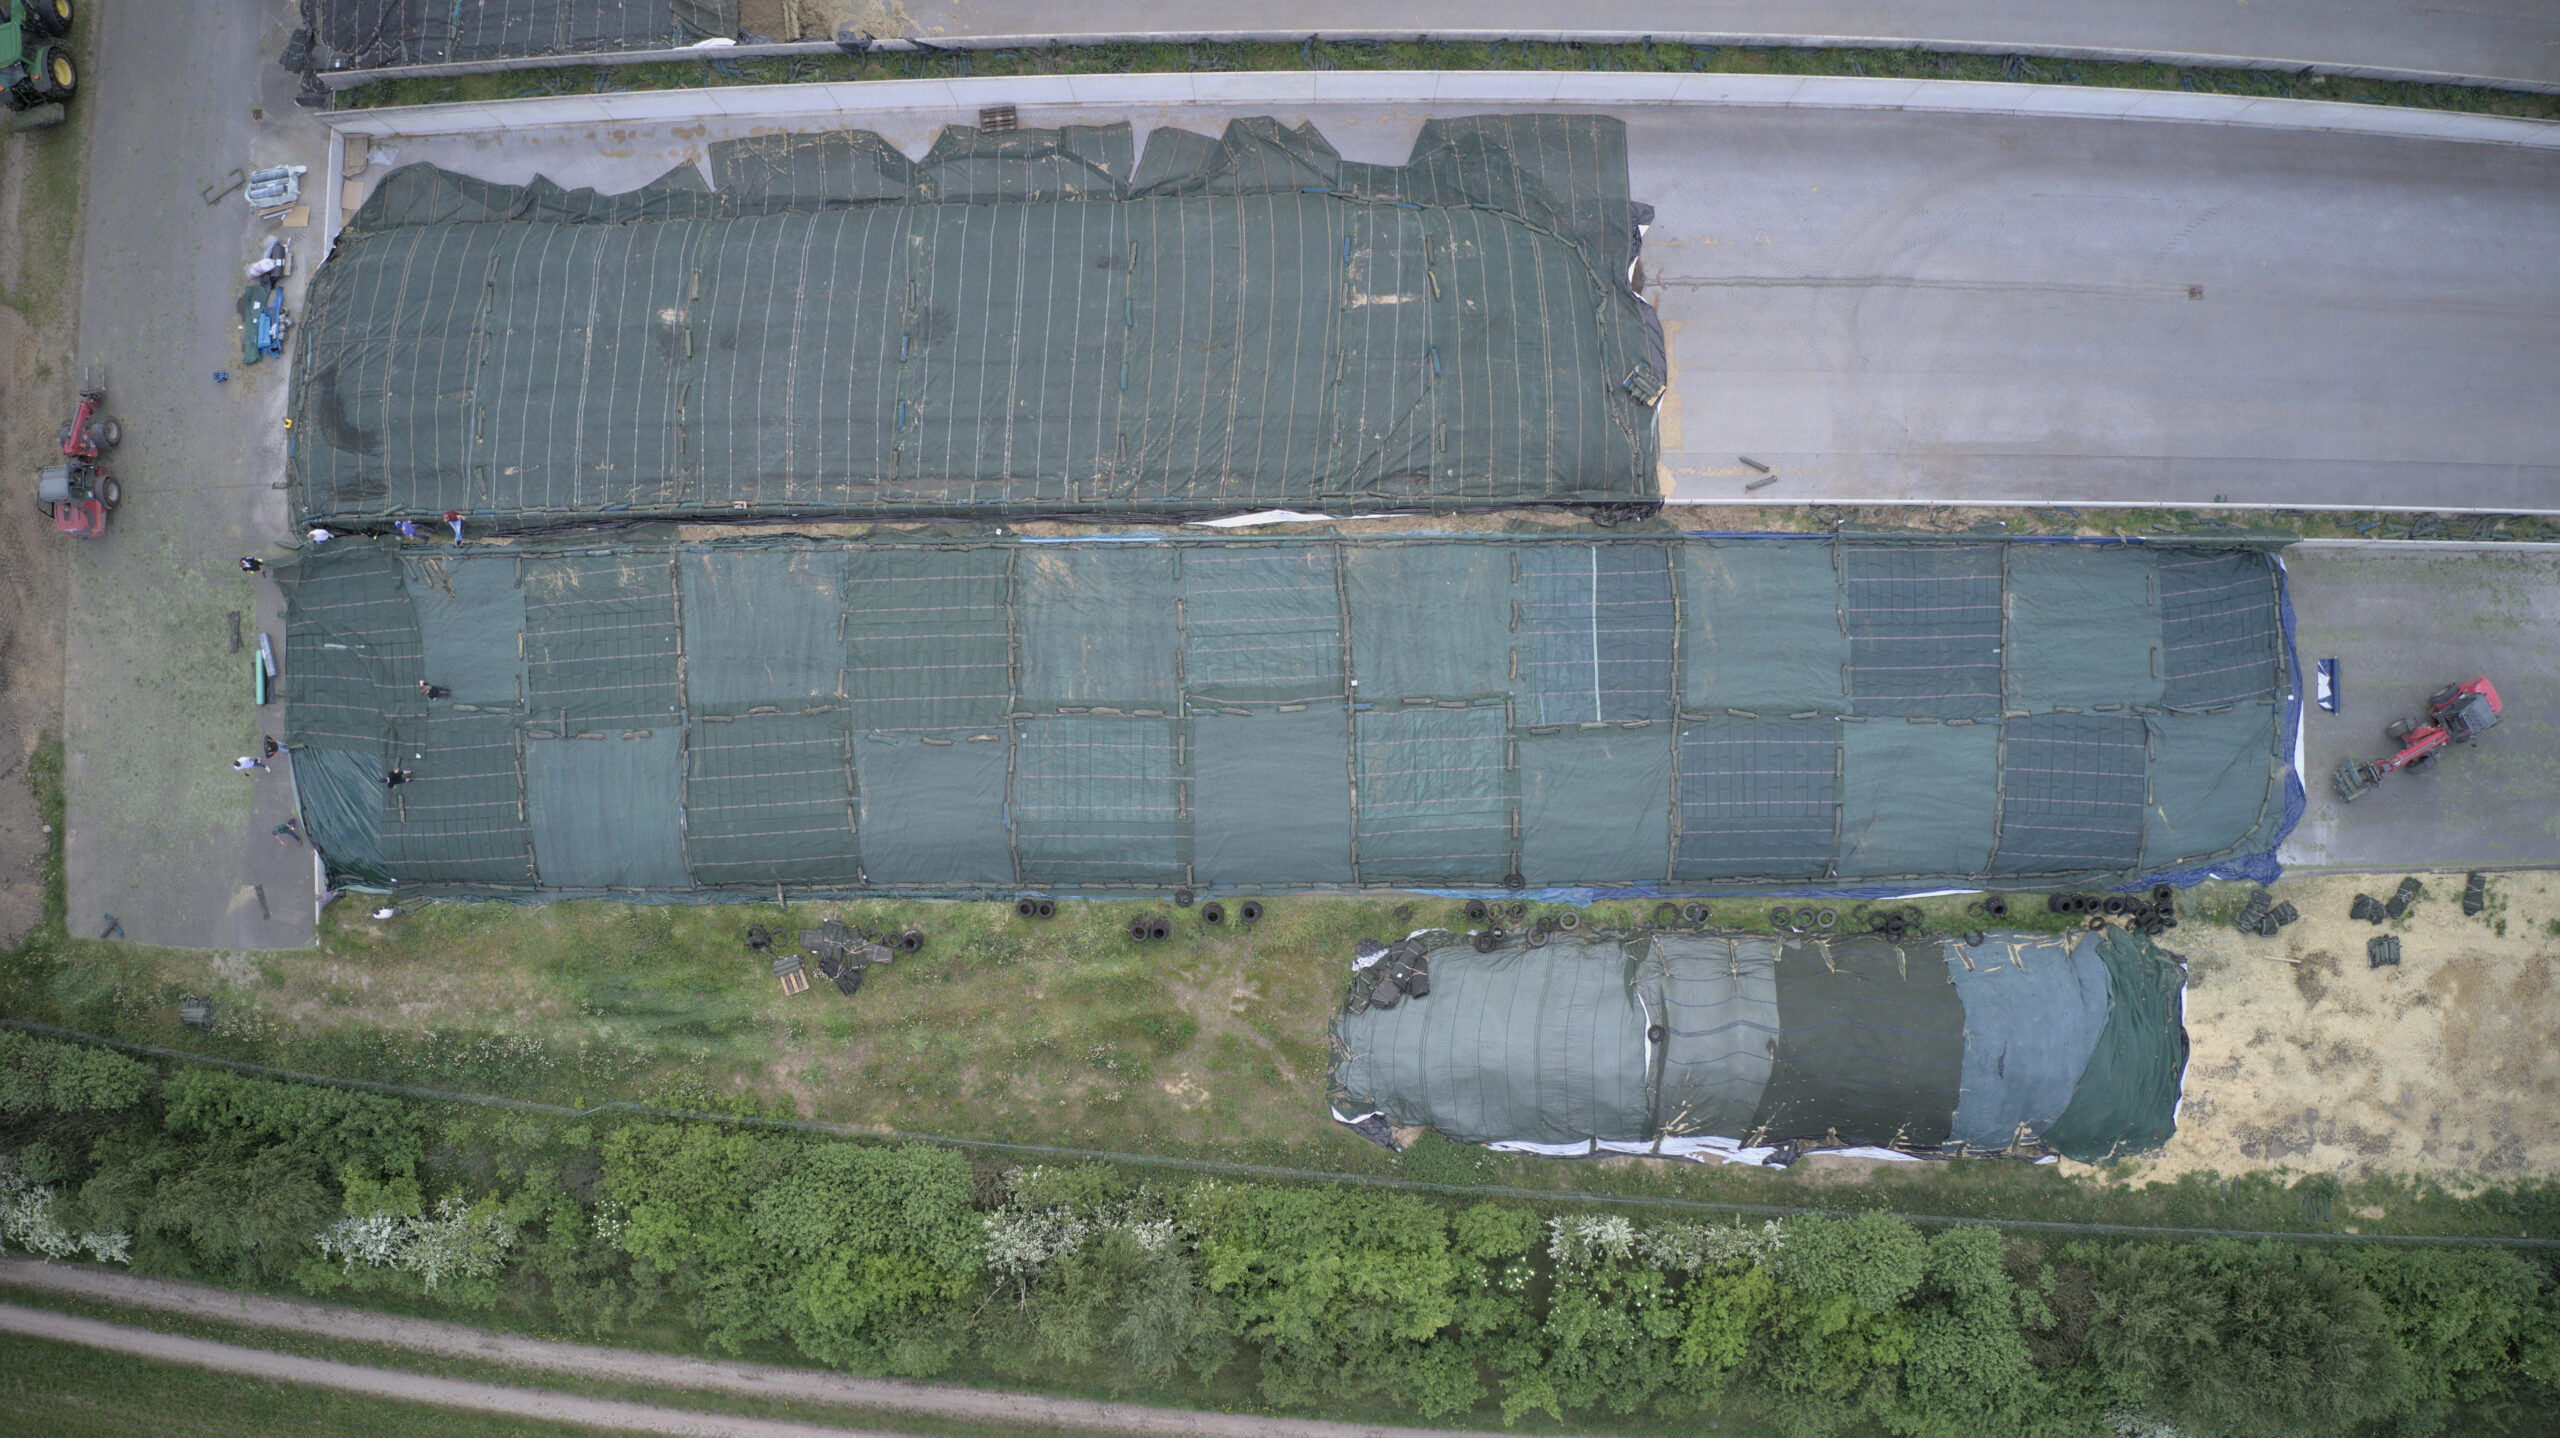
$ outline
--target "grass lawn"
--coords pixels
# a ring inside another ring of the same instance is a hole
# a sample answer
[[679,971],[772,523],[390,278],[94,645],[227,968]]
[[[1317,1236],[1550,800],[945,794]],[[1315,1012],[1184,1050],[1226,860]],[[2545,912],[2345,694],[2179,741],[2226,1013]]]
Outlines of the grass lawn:
[[284,1433],[313,1438],[517,1438],[526,1434],[579,1438],[608,1430],[467,1412],[284,1384],[15,1335],[0,1337],[0,1431],[57,1438],[127,1438],[136,1433],[177,1431],[203,1438],[267,1438]]

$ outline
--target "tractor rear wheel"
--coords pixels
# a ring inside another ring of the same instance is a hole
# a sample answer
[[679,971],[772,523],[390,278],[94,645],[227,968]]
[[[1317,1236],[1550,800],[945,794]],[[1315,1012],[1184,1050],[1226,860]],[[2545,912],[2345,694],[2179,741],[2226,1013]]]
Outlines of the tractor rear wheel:
[[62,46],[49,44],[42,47],[34,58],[35,85],[48,101],[61,102],[73,98],[77,88],[77,70],[67,51]]
[[2431,696],[2429,703],[2430,712],[2436,711],[2453,702],[2459,693],[2459,685],[2448,685]]
[[72,27],[74,15],[73,0],[26,0],[26,20],[30,27],[46,37],[61,37],[67,35]]
[[2391,721],[2386,728],[2386,736],[2395,743],[2405,738],[2412,728],[2411,722],[2404,718]]
[[119,423],[110,416],[91,421],[88,431],[88,436],[93,446],[102,451],[111,450],[120,444],[121,432]]
[[111,511],[117,508],[121,501],[121,487],[118,481],[110,477],[102,480],[98,492],[99,500],[104,507]]

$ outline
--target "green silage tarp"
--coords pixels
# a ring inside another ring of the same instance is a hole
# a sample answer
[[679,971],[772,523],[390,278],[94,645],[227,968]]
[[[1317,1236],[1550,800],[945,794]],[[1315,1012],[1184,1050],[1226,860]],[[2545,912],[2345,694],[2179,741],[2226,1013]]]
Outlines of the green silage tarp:
[[1333,1111],[1346,1122],[1376,1112],[1392,1123],[1431,1126],[1453,1138],[1557,1153],[1604,1145],[1672,1153],[1765,1150],[1772,1145],[1890,1146],[1907,1151],[2041,1149],[2084,1160],[2157,1148],[2172,1133],[2187,1044],[2179,1017],[2183,969],[2138,932],[2113,927],[2103,935],[1989,934],[1979,947],[1927,939],[1898,945],[1876,935],[1818,938],[1680,932],[1571,936],[1538,948],[1513,940],[1486,953],[1442,933],[1424,936],[1430,988],[1417,998],[1355,980],[1334,1030]]
[[[1028,540],[944,530],[861,539],[765,537],[678,543],[644,530],[617,544],[426,544],[342,539],[281,572],[291,614],[281,684],[295,741],[413,772],[371,821],[318,789],[305,803],[315,831],[379,834],[379,867],[401,883],[470,892],[819,889],[973,895],[1037,886],[1124,893],[1219,885],[1694,887],[2114,881],[2266,851],[2281,820],[2290,736],[2268,672],[2218,673],[2280,626],[2267,555],[2206,555],[2222,609],[2191,595],[2180,618],[2203,662],[2164,659],[2165,683],[2259,690],[2197,711],[2128,701],[2006,711],[1998,676],[1972,715],[1910,715],[1956,698],[1891,684],[1874,706],[1766,717],[1725,699],[1778,692],[1697,646],[1733,634],[1749,656],[1754,591],[1681,588],[1692,546],[1818,615],[1848,594],[1841,551],[1890,541],[1740,543],[1615,535],[1595,528],[1547,537]],[[2143,686],[2172,619],[2137,608],[2109,633],[2097,612],[2074,620],[2068,643],[2105,646]],[[2134,546],[2070,546],[2101,606],[2162,558]],[[1866,591],[1875,632],[1925,633],[1927,583]],[[2001,573],[1997,546],[1964,545],[1967,590]],[[346,872],[371,871],[377,850],[355,842]]]
[[315,69],[365,69],[553,55],[571,55],[685,47],[706,39],[735,39],[739,33],[739,0],[302,0],[302,21],[317,41],[311,63]]
[[2070,1102],[2044,1134],[2044,1141],[2062,1155],[2088,1163],[2156,1149],[2173,1133],[2189,1043],[2183,1027],[2184,968],[2142,936],[2125,929],[2110,928],[2096,950],[2107,971],[2111,1000],[2106,1021]]
[[1352,1016],[1337,1027],[1334,1081],[1345,1114],[1388,1105],[1394,1122],[1426,1125],[1462,1142],[1518,1141],[1559,1144],[1593,1139],[1636,1140],[1646,1136],[1651,1120],[1647,1079],[1647,1017],[1629,981],[1634,964],[1616,941],[1566,939],[1536,950],[1520,948],[1461,961],[1448,949],[1433,961],[1431,996]]
[[624,195],[492,183],[410,165],[378,184],[312,282],[295,358],[290,489],[298,513],[342,527],[459,509],[506,528],[609,514],[1158,512],[1386,504],[1442,510],[1520,503],[1652,503],[1656,490],[1659,327],[1627,284],[1634,239],[1622,124],[1607,116],[1539,114],[1429,120],[1403,167],[1345,163],[1313,130],[1238,119],[1217,139],[1159,129],[1137,169],[1128,125],[1002,132],[947,128],[921,161],[863,133],[750,137],[708,146],[711,185],[690,165]]

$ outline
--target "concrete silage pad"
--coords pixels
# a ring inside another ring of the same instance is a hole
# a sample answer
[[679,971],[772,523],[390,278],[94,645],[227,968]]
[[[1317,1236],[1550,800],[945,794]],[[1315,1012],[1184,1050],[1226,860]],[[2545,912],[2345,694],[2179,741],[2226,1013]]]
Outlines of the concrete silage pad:
[[[2406,866],[2493,869],[2560,865],[2560,554],[2552,548],[2369,545],[2300,545],[2285,554],[2305,683],[2319,658],[2340,662],[2342,703],[2336,715],[2306,705],[2304,744],[2309,807],[2279,856],[2289,868],[2379,870]],[[2383,730],[2394,717],[2417,717],[2433,690],[2478,674],[2491,678],[2505,704],[2504,720],[2492,733],[2444,753],[2423,772],[2395,774],[2351,805],[2340,801],[2328,777],[2343,757],[2385,758],[2393,749]]]
[[[292,811],[289,760],[254,778],[231,773],[232,760],[285,730],[281,707],[256,708],[249,665],[262,630],[282,649],[281,596],[272,582],[239,571],[240,555],[281,556],[291,528],[279,482],[286,449],[284,363],[243,366],[235,305],[248,263],[272,235],[292,239],[297,271],[286,292],[293,313],[317,258],[327,136],[293,105],[294,77],[273,63],[293,19],[286,6],[207,6],[144,0],[98,11],[92,53],[84,55],[91,180],[85,193],[80,362],[103,377],[124,437],[110,464],[125,494],[106,536],[73,549],[65,681],[68,923],[75,936],[97,938],[111,912],[133,943],[252,951],[307,946],[315,933],[312,851],[269,834]],[[237,190],[204,202],[199,190],[237,167],[300,163],[312,219],[298,230],[259,220]],[[171,64],[171,37],[181,37],[191,64]],[[237,613],[244,647],[231,651],[230,615]]]
[[[2560,252],[2533,238],[2560,228],[2560,147],[2460,142],[2240,124],[1660,100],[1609,105],[1418,96],[1418,76],[1350,76],[1377,99],[1309,101],[1283,76],[1192,77],[1201,99],[1157,104],[1165,77],[1126,77],[1133,99],[1115,103],[1091,77],[937,83],[932,106],[893,109],[924,87],[885,82],[879,108],[846,109],[814,87],[807,114],[722,115],[720,106],[769,103],[737,91],[684,92],[698,111],[647,120],[548,124],[381,141],[404,163],[423,160],[490,180],[634,189],[721,139],[785,129],[871,128],[918,156],[943,125],[974,123],[977,104],[1017,96],[1024,126],[1115,122],[1210,131],[1255,114],[1314,125],[1347,159],[1401,164],[1425,118],[1487,111],[1569,110],[1613,112],[1628,123],[1633,194],[1658,211],[1642,256],[1646,289],[1669,333],[1673,385],[1661,408],[1662,483],[1673,502],[2232,505],[2521,510],[2553,508],[2560,419],[2535,382],[2560,366]],[[1744,454],[1776,469],[1777,485],[1752,493]],[[597,105],[570,98],[542,113],[574,116]]]

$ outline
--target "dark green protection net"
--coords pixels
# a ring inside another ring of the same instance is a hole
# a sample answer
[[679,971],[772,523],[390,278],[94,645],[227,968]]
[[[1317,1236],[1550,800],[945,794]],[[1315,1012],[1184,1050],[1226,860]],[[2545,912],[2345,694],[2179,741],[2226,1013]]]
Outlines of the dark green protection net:
[[1401,167],[1345,162],[1310,128],[1239,119],[1218,138],[1159,128],[1139,161],[1128,124],[990,133],[951,127],[919,162],[869,132],[771,136],[711,144],[707,160],[623,195],[488,183],[418,164],[393,172],[367,200],[312,283],[293,371],[292,503],[308,521],[352,526],[460,510],[502,528],[614,515],[1173,513],[1340,506],[1454,509],[1524,503],[1635,504],[1657,500],[1655,414],[1664,369],[1659,326],[1628,285],[1634,242],[1623,127],[1605,116],[1544,115],[1431,120]]
[[2255,550],[1867,537],[1723,540],[1592,530],[1494,538],[733,539],[690,543],[627,534],[606,547],[339,540],[281,572],[290,610],[282,680],[307,826],[340,875],[456,893],[840,891],[951,895],[1323,886],[1895,890],[1936,883],[2121,881],[2270,851],[2285,815],[2287,677],[2273,557]]

